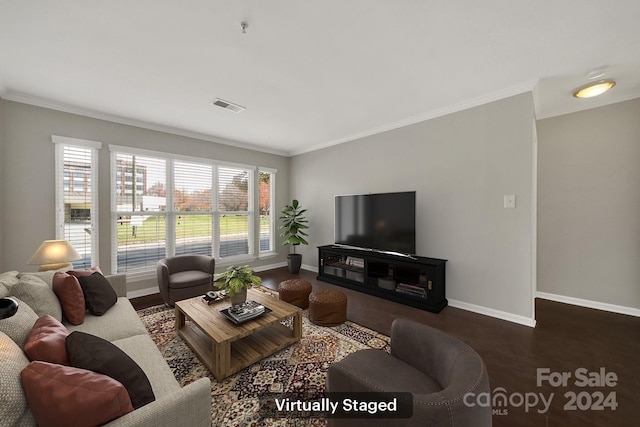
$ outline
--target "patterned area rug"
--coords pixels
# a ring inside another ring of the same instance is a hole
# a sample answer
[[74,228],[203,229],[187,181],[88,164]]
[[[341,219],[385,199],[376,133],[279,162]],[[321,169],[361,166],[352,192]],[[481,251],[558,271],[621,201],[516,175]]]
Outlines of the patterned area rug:
[[315,396],[324,392],[326,372],[330,363],[340,360],[348,354],[361,349],[371,348],[389,351],[389,337],[351,322],[334,327],[320,327],[308,321],[306,309],[303,316],[303,333],[300,341],[219,382],[175,332],[174,310],[166,306],[155,306],[138,312],[150,335],[160,350],[181,386],[205,376],[210,377],[212,384],[212,426],[326,426],[326,420],[317,418],[265,418],[260,416],[261,402],[274,393],[302,393]]

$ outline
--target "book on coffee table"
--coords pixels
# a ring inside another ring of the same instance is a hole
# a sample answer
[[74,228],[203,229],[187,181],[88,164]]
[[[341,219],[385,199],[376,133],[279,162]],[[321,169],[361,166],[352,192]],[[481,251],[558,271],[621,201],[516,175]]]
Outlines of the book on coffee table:
[[237,324],[253,319],[266,313],[272,311],[256,301],[248,301],[240,305],[230,307],[220,311],[223,315],[233,322]]

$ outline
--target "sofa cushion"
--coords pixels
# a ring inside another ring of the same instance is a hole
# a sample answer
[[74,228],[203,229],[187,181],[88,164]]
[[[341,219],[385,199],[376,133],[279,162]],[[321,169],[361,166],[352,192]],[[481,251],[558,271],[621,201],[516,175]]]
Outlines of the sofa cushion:
[[140,366],[147,376],[152,387],[156,400],[180,390],[180,386],[176,379],[174,374],[155,344],[148,334],[143,335],[138,335],[114,341],[112,343],[122,350],[128,355]]
[[56,272],[52,280],[52,287],[61,304],[64,317],[69,323],[76,325],[83,323],[86,309],[85,304],[84,295],[80,285],[76,277],[63,272]]
[[9,272],[0,273],[0,297],[8,296],[10,290],[12,286],[18,283],[18,277],[17,277],[19,273],[16,271],[7,271]]
[[126,389],[122,384],[110,377],[83,369],[37,361],[33,361],[21,371],[22,382],[26,396],[32,411],[40,427],[95,426],[102,425],[134,410]]
[[42,280],[50,286],[52,286],[52,281],[55,274],[57,272],[63,270],[49,270],[47,271],[32,272],[28,272],[18,273],[18,275],[17,275],[19,279],[24,277],[26,276],[30,276],[37,277]]
[[94,315],[99,316],[103,315],[110,308],[116,303],[118,298],[114,290],[107,279],[100,272],[96,272],[89,275],[81,275],[78,279],[84,295],[86,308]]
[[44,361],[52,363],[67,365],[69,364],[66,348],[66,338],[70,332],[56,319],[48,315],[46,315],[39,318],[35,323],[25,343],[24,350],[30,361]]
[[19,275],[18,271],[8,271],[6,272],[0,273],[0,284],[4,285],[7,290],[11,288],[14,285],[18,283],[18,275]]
[[19,282],[12,287],[9,294],[18,298],[30,306],[38,316],[50,315],[60,321],[62,320],[62,309],[58,299],[50,286],[41,279],[36,276],[30,275],[25,275],[18,278]]
[[83,323],[79,325],[73,325],[63,322],[70,332],[79,331],[99,336],[109,341],[113,341],[135,335],[143,334],[147,336],[147,331],[133,307],[128,299],[124,297],[120,297],[115,305],[111,308],[102,316],[94,316],[90,314],[86,315]]
[[129,393],[132,405],[136,409],[156,399],[150,383],[144,371],[126,353],[110,342],[96,336],[77,331],[71,333],[66,340],[67,352],[71,366],[94,371],[112,377],[124,385]]
[[7,335],[22,349],[30,332],[38,318],[37,314],[25,303],[18,298],[14,298],[18,303],[18,311],[11,317],[0,320],[0,331]]
[[202,285],[207,285],[211,283],[211,274],[206,272],[194,270],[187,271],[183,271],[174,273],[169,276],[169,288],[181,288],[197,286]]
[[26,397],[22,387],[20,376],[20,372],[28,365],[29,361],[23,352],[13,340],[0,331],[0,359],[1,363],[0,372],[0,424],[9,426],[18,425],[35,425],[35,420],[28,405]]

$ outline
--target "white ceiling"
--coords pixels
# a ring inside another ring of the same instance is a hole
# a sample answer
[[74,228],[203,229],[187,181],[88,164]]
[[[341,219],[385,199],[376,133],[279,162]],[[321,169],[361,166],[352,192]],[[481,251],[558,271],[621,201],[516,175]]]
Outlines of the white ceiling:
[[[640,97],[640,3],[636,0],[605,2],[598,0],[473,0],[451,1],[403,0],[187,0],[111,0],[107,1],[59,0],[0,0],[0,97],[14,100],[286,155],[305,152],[528,91],[534,90],[537,117],[542,118]],[[608,64],[607,77],[617,79],[617,86],[599,99],[576,100],[569,93],[589,80],[584,75],[591,69]],[[247,110],[237,114],[209,105],[217,97],[245,106]],[[241,29],[241,21],[249,23],[245,35]]]

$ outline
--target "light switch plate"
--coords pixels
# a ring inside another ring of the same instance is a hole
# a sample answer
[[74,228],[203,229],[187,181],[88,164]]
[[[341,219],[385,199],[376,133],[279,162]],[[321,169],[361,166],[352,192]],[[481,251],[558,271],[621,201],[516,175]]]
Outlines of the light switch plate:
[[514,195],[504,195],[504,208],[515,208],[516,206],[516,196]]

